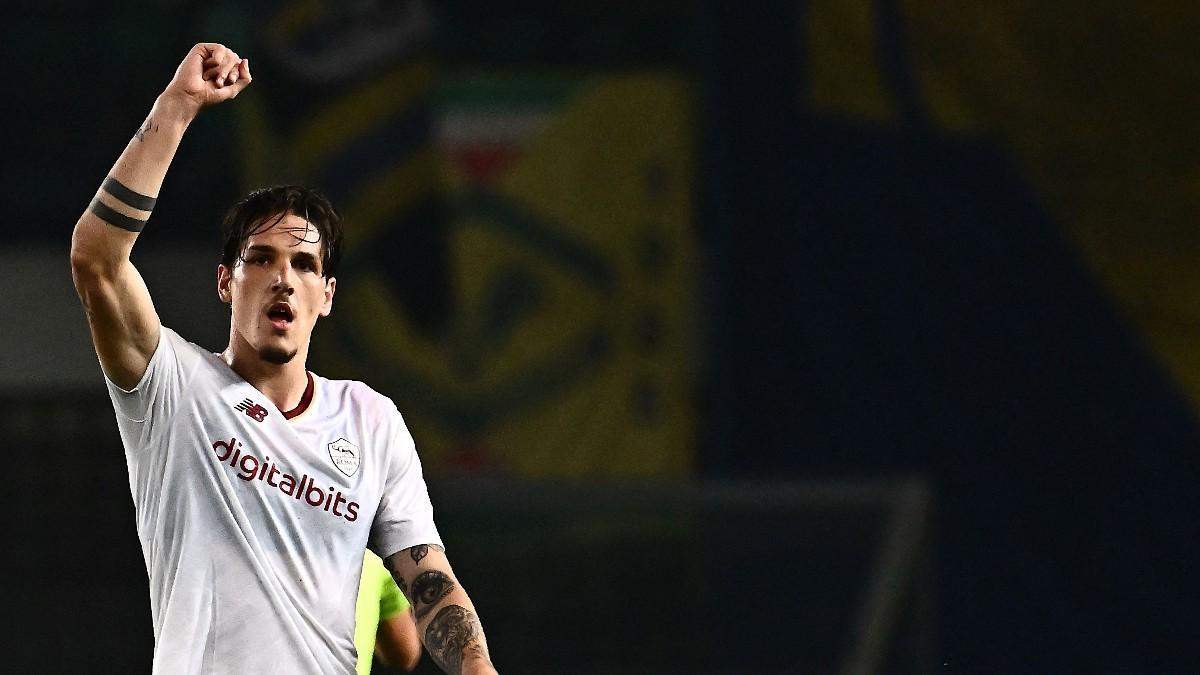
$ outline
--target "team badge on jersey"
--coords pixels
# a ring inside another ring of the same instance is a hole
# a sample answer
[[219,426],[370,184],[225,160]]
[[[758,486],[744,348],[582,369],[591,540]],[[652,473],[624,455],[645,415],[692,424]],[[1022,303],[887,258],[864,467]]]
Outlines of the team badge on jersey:
[[360,463],[360,451],[358,447],[344,438],[340,438],[335,441],[327,445],[330,456],[335,466],[348,477],[353,475],[358,470]]

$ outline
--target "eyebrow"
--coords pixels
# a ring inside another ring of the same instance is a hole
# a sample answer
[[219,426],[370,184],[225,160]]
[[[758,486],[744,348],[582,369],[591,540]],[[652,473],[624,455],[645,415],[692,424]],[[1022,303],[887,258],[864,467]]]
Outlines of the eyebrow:
[[[278,249],[274,246],[263,244],[255,244],[247,247],[245,255],[253,253],[274,254],[278,253]],[[320,258],[309,252],[302,251],[291,254],[294,260],[305,260],[311,263],[316,269],[320,269]]]
[[308,252],[298,252],[293,254],[293,260],[305,260],[313,265],[314,269],[320,269],[320,261],[318,257]]

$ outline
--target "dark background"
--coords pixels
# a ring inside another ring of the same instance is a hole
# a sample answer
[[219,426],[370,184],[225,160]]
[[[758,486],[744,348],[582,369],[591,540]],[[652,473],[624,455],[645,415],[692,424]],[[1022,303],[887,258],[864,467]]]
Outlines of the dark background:
[[[438,64],[591,69],[666,67],[694,79],[699,113],[696,236],[702,251],[697,467],[684,485],[756,485],[920,478],[931,488],[931,583],[904,602],[934,607],[934,652],[914,656],[913,618],[900,618],[883,670],[969,672],[1183,672],[1200,667],[1197,603],[1196,415],[1185,389],[1144,337],[1143,328],[1095,274],[1045,180],[1056,168],[1031,166],[998,129],[948,131],[933,117],[917,82],[902,2],[865,2],[875,18],[875,62],[896,115],[886,122],[867,121],[812,105],[804,19],[813,3],[660,2],[552,3],[431,3],[435,27],[428,53]],[[503,672],[825,672],[838,670],[873,544],[886,518],[866,508],[736,507],[673,487],[635,508],[598,500],[571,527],[555,525],[571,495],[534,505],[452,499],[459,477],[432,473],[431,492],[445,504],[442,528],[488,627]],[[23,672],[147,670],[151,641],[145,583],[115,430],[97,371],[95,386],[70,392],[29,387],[7,395],[2,427],[12,459],[8,600],[10,659]],[[8,10],[3,42],[7,65],[4,250],[60,250],[63,266],[45,273],[62,281],[72,224],[183,54],[197,39],[234,40],[254,34],[256,8],[163,1],[140,6],[34,5]],[[172,226],[149,229],[138,246],[217,250],[213,223],[241,191],[227,146],[231,118],[218,110],[193,126],[171,170],[154,217]],[[1119,22],[1089,36],[1115,61],[1138,48]],[[1123,96],[1061,44],[1076,79],[1098,78],[1097,100]],[[1193,95],[1169,70],[1145,73],[1165,99]],[[1054,41],[1056,16],[1033,15],[1031,40]],[[1176,254],[1195,257],[1191,233],[1180,227]],[[1112,199],[1136,201],[1137,186],[1114,182]],[[9,307],[3,329],[14,336],[27,321]],[[585,668],[571,656],[609,654],[609,660]],[[604,522],[646,525],[606,534]],[[533,484],[521,488],[553,496],[557,487]],[[14,339],[53,342],[53,331]],[[598,493],[637,494],[622,483]],[[1184,174],[1197,158],[1181,151]],[[79,311],[60,321],[83,325]],[[1143,227],[1134,208],[1129,230]],[[1159,158],[1130,156],[1130,166]]]

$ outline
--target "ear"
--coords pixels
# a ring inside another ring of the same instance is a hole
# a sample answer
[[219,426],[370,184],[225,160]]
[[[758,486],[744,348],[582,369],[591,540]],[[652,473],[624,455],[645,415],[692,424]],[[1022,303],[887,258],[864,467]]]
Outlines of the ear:
[[231,304],[232,296],[231,290],[232,270],[220,263],[217,268],[217,289],[218,295],[221,301],[226,304]]
[[320,312],[320,316],[324,317],[329,315],[332,310],[332,303],[336,287],[336,278],[330,278],[326,280],[324,295],[324,301]]

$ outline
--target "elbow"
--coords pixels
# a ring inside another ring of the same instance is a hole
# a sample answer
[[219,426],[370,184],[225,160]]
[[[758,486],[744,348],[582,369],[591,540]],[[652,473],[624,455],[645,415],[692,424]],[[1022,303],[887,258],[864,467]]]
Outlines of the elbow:
[[79,225],[77,225],[71,239],[70,256],[70,262],[73,276],[78,276],[86,274],[96,268],[96,257],[90,247],[87,245],[86,238],[81,236],[79,229]]
[[117,271],[118,265],[103,251],[83,240],[77,234],[72,239],[70,254],[70,263],[73,281],[77,289],[91,286],[114,277]]
[[118,274],[118,267],[94,256],[84,255],[77,255],[73,249],[71,257],[71,269],[72,281],[78,296],[86,309],[92,307],[96,298],[111,294]]
[[89,287],[97,283],[104,278],[104,266],[93,256],[73,245],[71,251],[70,260],[72,279],[77,290]]
[[70,252],[70,263],[73,274],[78,274],[86,272],[94,266],[92,257],[87,252],[78,242],[73,240]]

